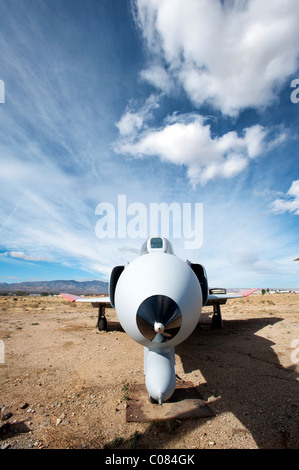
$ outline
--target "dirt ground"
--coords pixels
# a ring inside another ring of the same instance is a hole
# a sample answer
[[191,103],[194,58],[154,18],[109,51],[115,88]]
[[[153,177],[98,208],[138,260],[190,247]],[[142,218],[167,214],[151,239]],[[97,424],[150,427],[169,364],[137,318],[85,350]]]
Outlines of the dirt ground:
[[0,402],[1,406],[0,448],[24,449],[29,448],[165,449],[214,449],[299,448],[298,398],[299,332],[298,326],[299,294],[274,294],[270,295],[253,295],[246,299],[235,299],[222,306],[224,327],[218,331],[209,328],[210,316],[203,316],[204,321],[183,344],[176,347],[176,372],[181,379],[192,382],[216,416],[206,418],[132,423],[126,421],[126,407],[130,399],[130,386],[144,383],[143,364],[143,348],[124,333],[113,309],[107,310],[109,332],[99,332],[96,327],[97,310],[86,304],[72,304],[60,297],[0,297],[0,344],[2,351]]

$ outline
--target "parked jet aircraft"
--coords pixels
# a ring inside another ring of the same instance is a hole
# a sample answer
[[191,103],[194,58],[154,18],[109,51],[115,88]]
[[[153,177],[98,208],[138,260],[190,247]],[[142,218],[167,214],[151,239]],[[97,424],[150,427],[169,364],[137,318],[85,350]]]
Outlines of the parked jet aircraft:
[[258,289],[251,289],[235,294],[227,294],[225,289],[209,289],[205,268],[201,265],[183,261],[174,254],[172,245],[167,239],[160,237],[151,237],[143,244],[139,257],[126,266],[115,266],[111,273],[109,285],[109,296],[85,298],[65,293],[60,294],[72,302],[90,302],[95,307],[99,307],[98,329],[107,329],[107,321],[105,315],[105,308],[112,306],[116,311],[119,320],[123,328],[133,340],[144,346],[144,365],[145,381],[150,400],[154,400],[161,404],[172,396],[176,384],[175,365],[175,347],[189,337],[198,323],[203,306],[213,305],[214,312],[212,320],[212,327],[219,328],[222,324],[220,305],[226,303],[227,299],[245,297]]

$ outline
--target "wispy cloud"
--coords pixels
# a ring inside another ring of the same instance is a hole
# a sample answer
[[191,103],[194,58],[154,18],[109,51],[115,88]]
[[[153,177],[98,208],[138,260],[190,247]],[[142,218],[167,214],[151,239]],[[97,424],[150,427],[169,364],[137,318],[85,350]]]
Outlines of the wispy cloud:
[[299,215],[299,179],[292,182],[291,186],[287,192],[283,197],[278,198],[272,203],[270,207],[272,212],[276,214],[280,214],[288,212],[295,215]]
[[[68,44],[79,38],[76,26],[70,20],[67,33],[55,6],[48,2],[41,2],[34,10],[16,2],[8,2],[6,8],[10,12],[0,33],[1,73],[5,76],[6,100],[0,109],[0,156],[1,160],[0,183],[0,221],[0,247],[5,254],[1,260],[45,261],[60,263],[67,266],[75,266],[107,276],[111,268],[111,258],[108,254],[107,245],[96,238],[94,229],[96,221],[95,210],[97,203],[104,199],[110,182],[104,177],[114,171],[108,150],[110,138],[107,132],[109,117],[109,95],[98,96],[99,104],[93,98],[98,83],[88,84],[88,73],[83,64],[85,57],[83,49],[81,67],[78,67],[78,55],[74,56],[68,52]],[[48,18],[55,20],[55,30],[49,29]]]
[[237,270],[243,270],[255,273],[257,275],[267,275],[275,278],[275,276],[281,276],[281,274],[297,274],[297,270],[293,266],[291,263],[292,259],[290,257],[282,262],[274,260],[270,260],[261,256],[257,251],[244,249],[246,250],[237,251],[232,254],[230,258],[230,262],[234,265]]
[[[1,218],[6,221],[1,228],[1,244],[5,249],[5,256],[26,260],[37,261],[60,262],[69,265],[73,262],[82,268],[107,274],[110,269],[110,259],[102,245],[96,237],[94,229],[96,220],[94,210],[90,204],[90,193],[84,194],[85,185],[78,176],[72,176],[64,172],[57,166],[49,161],[39,165],[35,163],[30,164],[18,159],[12,161],[2,161],[3,172],[0,176],[1,184],[1,198],[4,203],[0,210]],[[15,206],[9,216],[7,218],[7,208]],[[11,166],[16,169],[14,176],[11,171]],[[7,180],[7,174],[11,172],[11,178]]]
[[24,252],[14,251],[10,251],[12,252],[8,252],[0,253],[0,256],[8,256],[8,257],[20,259],[28,261],[49,261],[49,259],[38,257],[30,255],[26,255]]
[[119,121],[116,125],[122,138],[131,140],[135,138],[138,134],[144,128],[146,124],[152,117],[152,111],[159,107],[159,99],[158,95],[150,95],[145,101],[139,109],[136,103],[132,102],[128,105],[126,110]]

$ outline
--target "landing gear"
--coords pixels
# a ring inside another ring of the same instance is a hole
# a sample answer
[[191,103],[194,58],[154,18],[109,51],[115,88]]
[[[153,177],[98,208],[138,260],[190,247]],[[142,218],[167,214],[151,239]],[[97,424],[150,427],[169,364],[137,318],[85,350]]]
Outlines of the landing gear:
[[97,327],[99,331],[107,331],[107,319],[104,317],[102,317],[98,319]]
[[99,331],[107,331],[107,320],[105,316],[105,306],[104,304],[100,304],[99,307],[98,319],[97,323],[97,327]]
[[217,302],[213,302],[213,310],[212,325],[212,329],[218,329],[223,327],[223,323],[222,319],[221,312],[220,304]]

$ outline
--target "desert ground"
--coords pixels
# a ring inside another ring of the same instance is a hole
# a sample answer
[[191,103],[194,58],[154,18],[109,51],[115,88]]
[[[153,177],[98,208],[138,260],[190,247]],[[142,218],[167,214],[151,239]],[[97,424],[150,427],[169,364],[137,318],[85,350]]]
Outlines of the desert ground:
[[[232,299],[222,307],[224,327],[215,331],[209,327],[211,317],[206,315],[190,337],[176,348],[176,372],[180,379],[191,382],[215,415],[210,417],[191,419],[156,420],[149,422],[126,422],[126,408],[130,401],[130,390],[133,385],[144,383],[143,364],[143,348],[132,340],[121,328],[114,309],[107,310],[109,332],[100,332],[96,329],[97,311],[91,305],[70,303],[61,297],[0,297],[0,344],[2,350],[0,402],[1,410],[0,433],[0,448],[23,449],[70,449],[276,449],[299,448],[298,398],[299,332],[298,326],[299,294],[250,295],[247,299]],[[211,308],[202,309],[207,315]]]

